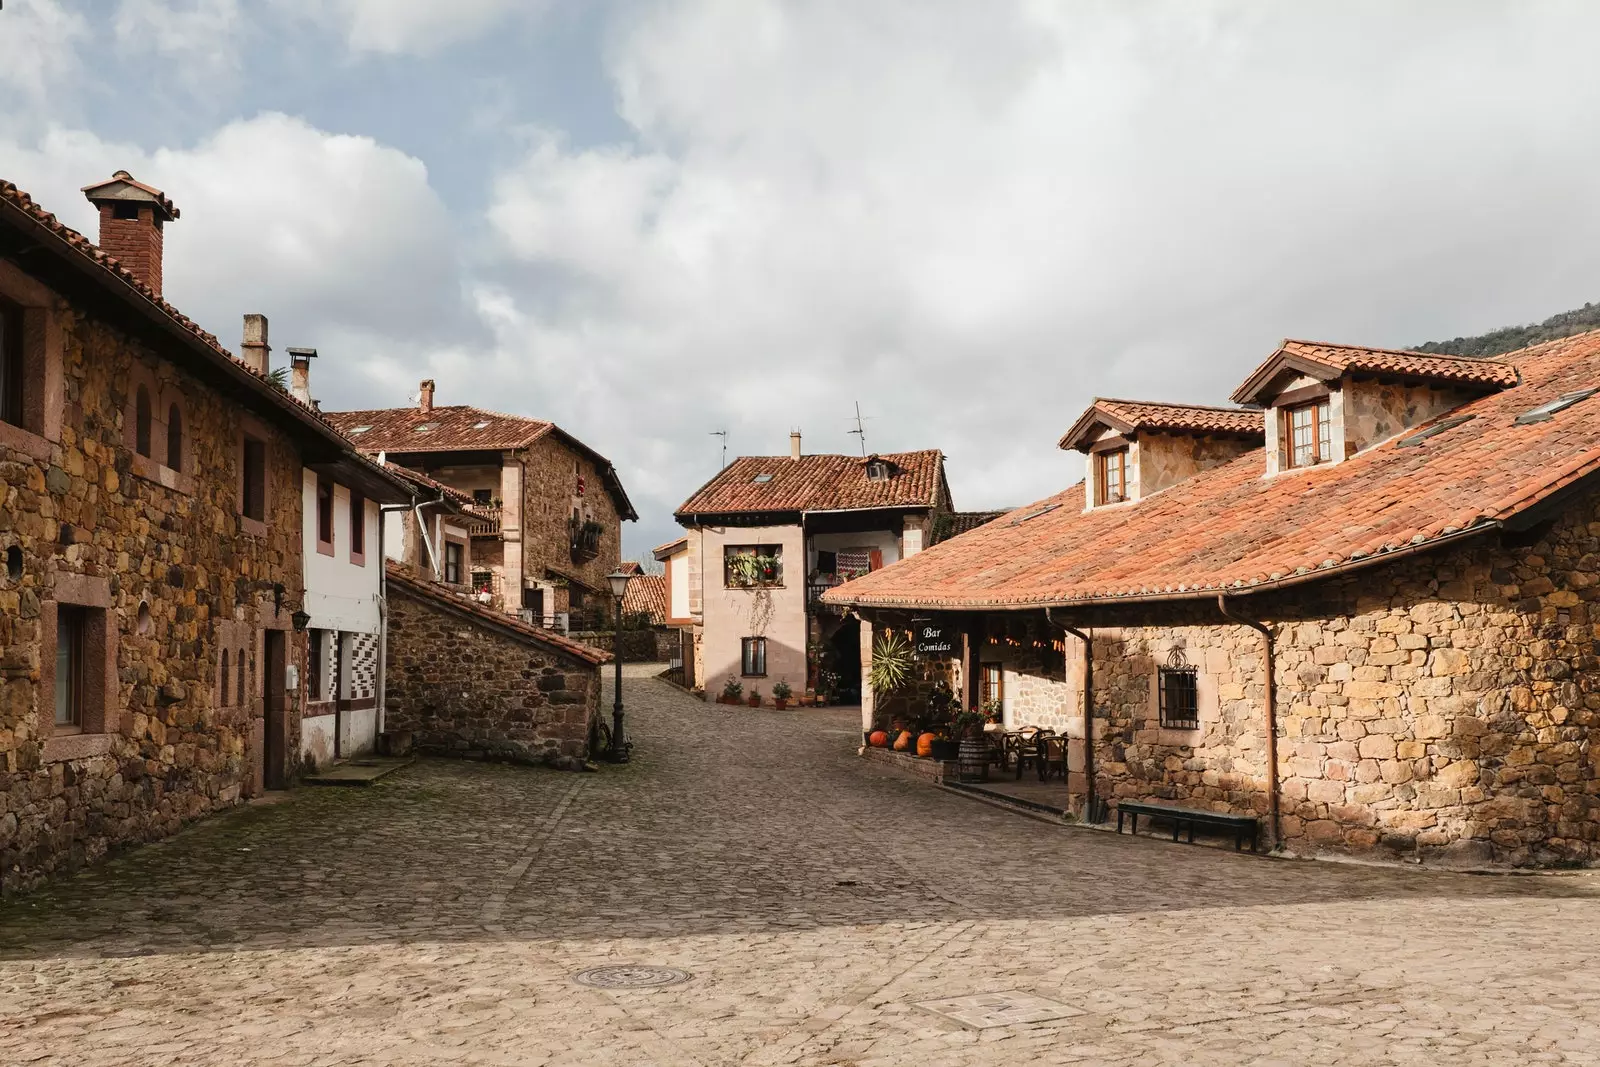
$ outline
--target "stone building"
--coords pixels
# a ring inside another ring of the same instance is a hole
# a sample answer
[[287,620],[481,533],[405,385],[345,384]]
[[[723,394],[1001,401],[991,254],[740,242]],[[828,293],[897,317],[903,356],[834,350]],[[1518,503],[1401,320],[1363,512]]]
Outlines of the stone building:
[[[1233,395],[1254,408],[1194,417],[1188,436],[1254,419],[1265,446],[1186,444],[1178,453],[1210,457],[1152,483],[1139,418],[1108,426],[1099,401],[1062,442],[1089,453],[1088,480],[827,595],[884,627],[905,627],[914,614],[942,617],[964,633],[957,677],[975,703],[992,684],[1010,725],[1037,723],[1069,735],[1070,767],[1063,806],[1087,814],[1090,800],[1142,799],[1260,816],[1266,835],[1288,851],[1515,865],[1593,864],[1600,852],[1600,676],[1591,606],[1600,591],[1600,333],[1591,333],[1484,360],[1287,341]],[[1104,453],[1123,447],[1123,500],[1107,499]]]
[[860,670],[859,621],[820,599],[825,590],[913,555],[924,549],[940,516],[952,511],[941,451],[929,450],[862,457],[802,453],[800,433],[793,433],[789,456],[739,456],[683,503],[674,516],[688,532],[685,539],[657,549],[672,582],[683,582],[696,635],[694,661],[684,672],[700,682],[708,696],[715,696],[730,677],[743,685],[745,698],[784,680],[795,694],[820,690],[835,700],[853,701],[858,693]]
[[611,659],[609,654],[484,606],[390,563],[388,584],[390,677],[386,700],[386,730],[408,736],[416,750],[444,755],[500,759],[578,769],[588,757],[591,734],[599,722],[600,666]]
[[301,487],[305,467],[348,462],[368,466],[327,421],[274,386],[161,298],[163,227],[180,216],[166,196],[122,173],[85,191],[101,210],[101,248],[63,225],[13,185],[0,181],[0,552],[6,564],[0,576],[0,885],[8,889],[32,883],[50,871],[97,858],[116,846],[167,835],[187,821],[289,780],[300,744],[299,673],[305,649],[291,622],[302,601]]
[[486,592],[492,605],[542,627],[583,630],[610,607],[605,578],[621,561],[621,521],[638,519],[611,462],[552,422],[504,414],[468,406],[434,406],[435,382],[425,380],[415,407],[330,413],[328,417],[364,451],[413,470],[471,496],[478,513],[469,525],[472,563],[465,582],[476,592]]

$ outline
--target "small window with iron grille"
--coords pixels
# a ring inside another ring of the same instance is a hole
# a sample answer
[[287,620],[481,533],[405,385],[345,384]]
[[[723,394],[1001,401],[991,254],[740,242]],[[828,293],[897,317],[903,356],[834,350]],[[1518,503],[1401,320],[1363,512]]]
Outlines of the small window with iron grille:
[[1167,664],[1158,669],[1159,711],[1161,728],[1199,729],[1196,668],[1189,666],[1181,649],[1174,649],[1169,654]]
[[741,673],[747,677],[764,677],[766,673],[766,639],[762,637],[742,638]]

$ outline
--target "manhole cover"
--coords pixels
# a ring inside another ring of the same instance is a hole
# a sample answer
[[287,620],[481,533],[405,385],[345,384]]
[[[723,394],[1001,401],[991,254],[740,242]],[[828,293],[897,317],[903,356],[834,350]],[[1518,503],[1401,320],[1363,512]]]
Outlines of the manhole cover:
[[605,989],[624,988],[649,988],[676,985],[687,981],[693,976],[688,972],[675,968],[643,965],[623,964],[593,968],[577,973],[575,981],[588,986]]

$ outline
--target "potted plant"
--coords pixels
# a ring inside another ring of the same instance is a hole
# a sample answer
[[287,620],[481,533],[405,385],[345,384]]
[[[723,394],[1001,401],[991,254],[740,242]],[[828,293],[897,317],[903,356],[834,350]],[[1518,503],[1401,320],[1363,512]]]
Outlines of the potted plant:
[[748,706],[752,708],[759,708],[761,705],[761,695],[758,688],[752,688],[748,698]]
[[718,702],[726,704],[738,704],[741,700],[743,688],[742,683],[729,674]]
[[774,706],[777,710],[785,710],[792,695],[792,689],[785,679],[781,679],[773,687],[772,691]]

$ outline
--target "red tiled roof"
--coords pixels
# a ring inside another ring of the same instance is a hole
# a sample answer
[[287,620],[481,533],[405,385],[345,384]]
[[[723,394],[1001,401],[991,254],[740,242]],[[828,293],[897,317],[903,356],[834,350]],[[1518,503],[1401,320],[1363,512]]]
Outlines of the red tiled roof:
[[1600,469],[1600,394],[1543,420],[1516,426],[1516,416],[1570,393],[1600,386],[1600,330],[1513,353],[1522,384],[1467,402],[1447,417],[1473,416],[1411,447],[1394,439],[1342,462],[1264,479],[1265,451],[1257,449],[1142,501],[1084,512],[1082,484],[825,594],[828,601],[873,606],[1013,607],[1083,604],[1119,599],[1163,600],[1265,589],[1378,562],[1398,552],[1421,551],[1453,538],[1487,531]]
[[213,334],[205,331],[79,232],[65,225],[12,182],[0,180],[0,223],[28,233],[61,252],[64,260],[88,272],[86,278],[111,292],[144,315],[173,330],[210,366],[216,367],[247,388],[278,415],[291,418],[327,440],[347,449],[351,444],[321,412],[298,401],[232,355]]
[[458,405],[436,407],[426,415],[414,407],[326,413],[327,417],[364,451],[410,453],[429,451],[502,450],[525,447],[550,431],[555,424],[546,421],[488,411],[473,406]]
[[624,614],[648,614],[652,625],[665,625],[668,617],[667,586],[665,576],[657,574],[638,574],[628,582],[623,602]]
[[570,639],[554,632],[523,623],[518,617],[490,609],[471,600],[453,593],[435,583],[419,579],[392,560],[386,560],[388,583],[414,595],[429,600],[442,607],[473,618],[481,623],[499,627],[530,643],[541,644],[592,664],[602,664],[611,661],[610,653]]
[[1105,424],[1124,434],[1144,430],[1164,432],[1240,435],[1264,438],[1263,416],[1260,410],[1097,398],[1060,440],[1059,447],[1065,449],[1084,447],[1089,443],[1081,438],[1096,424]]
[[[738,457],[676,510],[679,520],[696,515],[843,510],[904,507],[931,508],[936,504],[943,481],[943,454],[936,449],[866,457],[818,454],[800,457]],[[876,481],[867,477],[867,465],[872,458],[889,462],[893,476]]]
[[1506,388],[1518,384],[1517,368],[1504,360],[1438,355],[1286,338],[1272,355],[1230,396],[1237,403],[1253,403],[1260,399],[1262,389],[1282,370],[1288,367],[1322,370],[1339,374],[1358,372],[1481,386],[1487,388]]
[[687,536],[681,536],[675,539],[655,547],[652,551],[652,555],[658,560],[663,560],[676,549],[687,544]]
[[584,454],[599,468],[621,518],[634,521],[638,518],[612,462],[552,422],[493,411],[466,405],[436,406],[426,415],[415,407],[361,410],[322,413],[364,452],[401,454],[482,450],[499,451],[523,448],[552,433],[572,448]]

